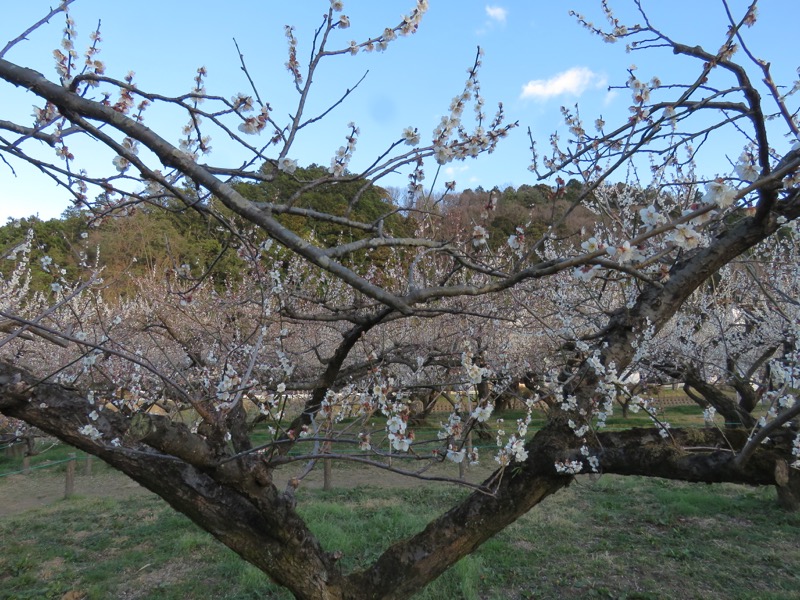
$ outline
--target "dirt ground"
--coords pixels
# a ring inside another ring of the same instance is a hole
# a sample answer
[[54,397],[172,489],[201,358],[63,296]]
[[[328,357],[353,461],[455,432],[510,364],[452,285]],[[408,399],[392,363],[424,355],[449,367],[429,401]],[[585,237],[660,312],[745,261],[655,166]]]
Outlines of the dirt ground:
[[[49,473],[45,470],[39,470],[27,475],[19,474],[0,477],[0,518],[15,515],[62,500],[65,494],[65,473]],[[121,473],[105,469],[87,476],[79,467],[75,476],[74,493],[78,496],[123,499],[151,494],[151,492]],[[376,485],[392,487],[412,487],[432,484],[415,478],[379,469],[346,465],[341,467],[333,466],[331,479],[332,487],[346,487],[351,488],[368,485]],[[301,486],[310,489],[323,489],[323,465],[318,465],[302,479]],[[458,478],[458,466],[448,462],[426,472],[426,476]],[[288,480],[301,474],[303,468],[296,466],[290,470],[287,466],[275,475],[278,487],[283,488]],[[478,483],[490,474],[490,466],[469,467],[466,480]]]

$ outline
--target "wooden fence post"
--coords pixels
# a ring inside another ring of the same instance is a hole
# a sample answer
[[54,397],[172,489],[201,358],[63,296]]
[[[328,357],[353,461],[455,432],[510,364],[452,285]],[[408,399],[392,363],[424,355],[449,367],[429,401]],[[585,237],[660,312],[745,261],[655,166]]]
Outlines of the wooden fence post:
[[332,488],[332,459],[327,458],[323,460],[323,491],[330,491]]
[[[471,451],[472,430],[468,434],[467,445],[460,450],[464,452],[464,456],[458,464],[459,474],[459,479],[463,481],[466,479],[466,475],[468,462],[468,458],[467,454]],[[472,412],[472,399],[468,391],[464,396],[464,403],[466,407],[466,415],[470,415]]]
[[30,474],[30,456],[26,454],[23,458],[22,467],[22,473],[26,475]]
[[92,475],[92,460],[93,456],[91,454],[87,454],[86,456],[85,471],[85,475],[90,476]]
[[20,456],[24,454],[23,444],[18,442],[11,442],[5,448],[5,455],[10,458],[15,458]]
[[67,463],[66,477],[65,488],[65,499],[71,497],[74,493],[74,480],[75,476],[76,454],[71,452],[69,455],[69,459]]

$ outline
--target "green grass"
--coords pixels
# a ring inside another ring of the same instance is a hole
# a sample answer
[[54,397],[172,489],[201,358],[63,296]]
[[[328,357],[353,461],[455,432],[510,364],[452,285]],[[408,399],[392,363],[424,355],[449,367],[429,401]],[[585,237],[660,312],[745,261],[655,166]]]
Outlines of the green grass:
[[[598,480],[582,476],[568,489],[552,497],[455,566],[418,595],[417,600],[494,600],[542,598],[607,598],[800,599],[800,516],[778,510],[773,489],[723,485],[688,484],[606,475]],[[88,599],[143,598],[160,600],[189,598],[289,600],[291,596],[154,496],[123,500],[75,498],[0,521],[0,537],[5,541],[0,560],[0,600],[60,598],[69,591],[82,592]],[[388,543],[419,531],[428,521],[466,493],[457,487],[421,486],[406,488],[362,487],[329,491],[299,490],[299,509],[327,549],[343,551],[342,567],[348,570],[370,562]]]

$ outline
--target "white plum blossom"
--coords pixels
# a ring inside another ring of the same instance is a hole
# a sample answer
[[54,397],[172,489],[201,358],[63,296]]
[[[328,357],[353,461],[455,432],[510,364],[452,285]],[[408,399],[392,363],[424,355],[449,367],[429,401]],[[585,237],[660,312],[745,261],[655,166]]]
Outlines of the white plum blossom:
[[707,204],[715,204],[722,208],[726,208],[734,202],[736,194],[736,190],[724,183],[719,181],[714,181],[706,184],[706,192],[703,197],[703,202]]
[[688,224],[679,224],[676,227],[666,239],[675,243],[676,246],[686,250],[690,250],[698,247],[702,239],[701,234],[696,231]]
[[477,248],[487,245],[489,236],[488,231],[484,227],[480,226],[475,226],[473,230],[472,242],[473,246]]
[[112,159],[112,163],[116,169],[119,173],[123,173],[129,169],[130,163],[127,159],[119,155]]
[[[524,254],[523,249],[525,238],[525,231],[523,227],[515,227],[515,233],[510,235],[507,241],[508,246],[511,248],[518,257],[522,258]],[[495,197],[494,196],[496,202],[496,195]]]
[[335,177],[341,177],[344,173],[345,169],[345,165],[340,162],[336,157],[331,160],[331,164],[329,168],[329,172]]
[[568,422],[569,427],[572,429],[577,437],[583,437],[589,432],[589,428],[586,424],[579,426],[571,419]]
[[666,223],[666,218],[654,206],[650,205],[640,210],[639,214],[643,224],[649,228],[655,228]]
[[251,135],[258,133],[259,129],[257,123],[257,121],[253,118],[248,118],[243,122],[238,125],[238,130],[244,133]]
[[599,466],[599,460],[597,456],[592,456],[589,448],[585,445],[580,448],[581,454],[586,458],[593,472],[597,474]]
[[460,463],[463,461],[465,454],[465,450],[456,451],[452,448],[448,448],[447,453],[447,459],[455,463]]
[[[118,154],[112,161],[113,166],[114,165],[118,172],[123,173],[130,167],[130,161],[126,158]],[[138,155],[138,142],[129,137],[125,137],[121,144],[124,150],[133,155]]]
[[572,411],[577,410],[578,406],[576,397],[570,394],[560,405],[561,409],[565,411]]
[[96,440],[102,437],[102,433],[93,425],[87,424],[78,429],[78,433],[87,437],[93,440]]
[[394,40],[398,37],[397,36],[394,30],[389,28],[385,28],[382,36],[385,42],[389,42]]
[[450,146],[444,145],[437,145],[434,149],[434,154],[436,162],[440,165],[443,165],[453,160],[453,150]]
[[282,158],[278,163],[278,168],[279,170],[288,174],[292,174],[296,171],[297,167],[297,161],[287,158]]
[[528,457],[528,453],[524,446],[524,440],[512,435],[509,439],[505,449],[515,462],[524,462]]
[[741,154],[737,163],[735,166],[735,171],[740,178],[746,181],[753,182],[758,178],[759,174],[757,167],[756,169],[754,158],[751,153],[746,150]]
[[590,237],[590,238],[582,243],[581,246],[582,249],[589,253],[593,253],[604,249],[605,245],[594,237]]
[[332,158],[330,166],[328,170],[335,177],[340,177],[344,175],[350,160],[355,151],[357,140],[360,130],[353,121],[347,125],[351,130],[350,134],[346,137],[347,145],[340,147]]
[[410,448],[411,443],[414,437],[413,432],[409,432],[408,434],[396,433],[391,433],[387,436],[395,450],[402,452],[407,452]]
[[484,367],[480,367],[472,362],[472,354],[466,351],[462,356],[461,364],[465,369],[470,383],[475,384],[479,383],[487,376],[491,374],[490,370]]
[[509,457],[502,448],[495,457],[495,461],[502,467],[508,466],[510,463],[510,459]]
[[437,435],[438,439],[443,440],[452,437],[456,437],[460,436],[463,428],[463,424],[460,417],[457,412],[454,412],[449,415],[448,423],[442,424],[442,430],[439,431]]
[[420,140],[420,136],[417,128],[409,126],[403,130],[402,137],[406,144],[411,145],[415,145],[419,144]]
[[231,98],[231,103],[237,111],[248,112],[253,110],[253,98],[249,96],[239,93]]
[[395,415],[388,419],[386,426],[389,432],[393,434],[404,433],[406,429],[406,423],[399,416]]
[[56,118],[57,114],[58,114],[55,106],[48,102],[46,104],[44,110],[34,105],[33,108],[34,110],[32,114],[35,120],[34,123],[36,126],[40,126],[51,121]]
[[493,411],[494,407],[492,403],[488,403],[483,406],[479,406],[474,409],[471,416],[479,422],[486,422],[490,417]]
[[598,265],[583,265],[583,266],[576,268],[573,273],[576,278],[582,281],[589,281],[594,277],[601,271],[601,267]]
[[631,246],[629,241],[624,241],[620,246],[609,246],[606,250],[608,255],[617,259],[621,263],[627,263],[639,260],[640,259],[640,255],[637,249]]
[[258,115],[245,118],[243,122],[238,125],[238,130],[249,135],[254,135],[262,131],[265,127],[269,119],[269,105],[265,104]]
[[800,468],[800,433],[797,433],[793,441],[792,455],[798,458],[794,461],[791,466],[795,468]]
[[574,475],[580,473],[582,470],[583,466],[581,462],[576,460],[569,461],[559,461],[555,463],[555,468],[558,473],[569,475]]
[[670,124],[673,129],[677,126],[677,115],[674,106],[671,105],[664,107],[663,118],[670,121]]
[[500,429],[497,433],[497,444],[500,449],[495,457],[495,461],[503,467],[507,466],[512,462],[524,462],[528,457],[528,453],[524,446],[524,439],[519,438],[515,435],[511,435],[504,447],[501,440],[506,433]]

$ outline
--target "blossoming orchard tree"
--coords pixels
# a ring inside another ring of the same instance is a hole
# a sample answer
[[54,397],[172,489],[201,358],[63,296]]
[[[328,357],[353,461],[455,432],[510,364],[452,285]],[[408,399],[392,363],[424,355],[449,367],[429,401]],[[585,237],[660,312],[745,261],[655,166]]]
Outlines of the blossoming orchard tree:
[[[480,54],[439,126],[427,137],[413,126],[388,138],[385,150],[360,173],[349,171],[359,132],[354,123],[326,170],[301,169],[293,158],[301,135],[327,114],[306,114],[315,72],[326,63],[385,48],[418,28],[428,3],[421,0],[402,22],[369,39],[343,42],[349,22],[340,0],[331,0],[314,37],[309,64],[301,64],[295,30],[287,26],[289,79],[297,94],[297,106],[286,121],[274,114],[241,57],[251,90],[214,96],[205,89],[206,72],[198,69],[193,90],[173,98],[138,86],[133,74],[114,79],[99,59],[100,31],[82,54],[66,1],[0,50],[0,80],[35,97],[38,106],[29,122],[0,121],[0,152],[6,165],[25,160],[70,192],[89,230],[139,209],[199,213],[241,259],[242,277],[219,282],[194,264],[175,264],[170,273],[139,277],[137,297],[111,300],[104,293],[103,273],[84,251],[85,276],[70,280],[50,258],[31,260],[33,241],[2,251],[18,261],[0,287],[0,412],[97,456],[156,493],[299,598],[407,598],[582,472],[630,474],[703,482],[794,486],[800,443],[797,433],[797,230],[800,153],[795,83],[783,88],[772,79],[769,63],[752,56],[744,34],[757,20],[756,1],[739,15],[730,10],[716,49],[680,43],[653,24],[636,0],[641,23],[625,25],[601,2],[607,25],[599,28],[578,14],[577,20],[606,41],[624,41],[635,52],[666,49],[695,61],[682,81],[640,80],[632,66],[625,87],[631,95],[631,117],[611,128],[600,120],[588,129],[574,110],[563,110],[571,138],[565,146],[555,135],[546,154],[535,151],[532,170],[557,182],[553,200],[562,197],[565,179],[576,178],[581,187],[540,236],[524,220],[502,245],[487,239],[495,196],[478,219],[453,235],[441,206],[424,198],[424,169],[490,153],[515,124],[485,114],[479,81]],[[481,459],[496,465],[496,473],[420,532],[385,548],[375,561],[346,574],[335,549],[324,549],[295,509],[299,476],[279,490],[274,471],[292,461],[349,460],[425,479],[424,463]],[[653,415],[653,428],[608,432],[602,428],[632,369],[680,369],[681,347],[745,380],[769,365],[764,395],[771,407],[763,420],[741,418],[737,428],[671,429],[641,397],[628,400]],[[469,433],[491,418],[494,400],[485,382],[518,381],[528,377],[539,396],[551,406],[546,426],[530,435],[526,418],[498,437],[496,453],[479,457],[468,446]],[[7,59],[35,28],[67,17],[54,79]],[[417,389],[470,390],[462,395],[436,440],[415,440],[412,416]],[[741,156],[729,174],[703,180],[693,169],[696,150],[722,134],[739,136]],[[405,169],[409,174],[409,202],[401,208],[387,201],[372,217],[363,207],[382,176]],[[247,157],[236,164],[213,164],[209,152],[212,135],[233,139]],[[79,139],[111,151],[107,173],[80,169]],[[179,140],[148,127],[148,114],[159,107],[187,123]],[[341,211],[308,203],[311,193],[348,190]],[[570,214],[582,206],[597,215],[596,226],[570,232]],[[48,293],[30,291],[30,273],[43,271],[53,278]],[[253,420],[265,421],[271,438],[256,446],[250,436]],[[714,331],[729,331],[727,353],[710,343]],[[292,416],[289,404],[299,391],[306,392],[303,408]]]

